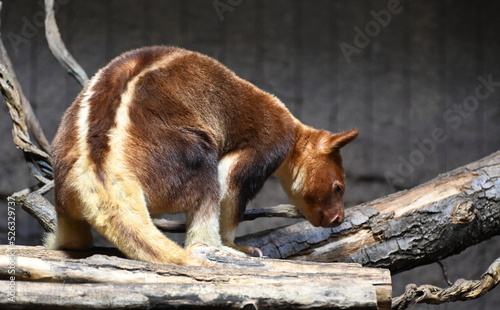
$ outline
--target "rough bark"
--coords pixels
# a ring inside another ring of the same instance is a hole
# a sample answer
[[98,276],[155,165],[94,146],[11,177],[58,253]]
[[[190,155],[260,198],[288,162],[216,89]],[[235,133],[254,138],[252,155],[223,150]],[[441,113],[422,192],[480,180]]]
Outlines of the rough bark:
[[489,156],[440,176],[422,185],[354,207],[346,211],[346,220],[341,226],[329,229],[312,227],[308,222],[302,222],[278,229],[262,232],[240,238],[237,242],[258,247],[269,257],[322,262],[356,262],[366,266],[389,268],[394,273],[432,262],[460,252],[470,246],[500,234],[500,151]]
[[23,195],[17,198],[16,202],[20,204],[24,210],[37,220],[39,224],[43,227],[45,231],[50,232],[55,232],[56,225],[57,221],[56,212],[54,206],[50,202],[37,192],[33,192],[28,195]]
[[50,155],[46,152],[40,149],[31,141],[26,121],[27,115],[21,99],[19,89],[16,88],[17,83],[13,74],[0,58],[0,87],[10,115],[13,121],[13,139],[16,146],[22,150],[31,173],[42,185],[52,184],[51,180],[47,179],[47,175],[52,173],[50,162]]
[[[16,309],[36,302],[38,309],[47,309],[56,306],[60,309],[120,309],[126,306],[130,309],[144,309],[156,307],[180,307],[230,309],[293,309],[325,308],[334,309],[386,309],[390,308],[391,286],[390,273],[385,269],[364,268],[357,264],[329,264],[283,261],[232,256],[203,246],[193,247],[194,254],[207,258],[213,263],[214,267],[188,267],[150,264],[112,256],[96,255],[92,252],[67,252],[46,250],[41,247],[16,247],[0,246],[0,279],[9,279],[8,264],[12,250],[16,258],[15,273],[16,288],[15,303],[8,301],[8,292],[0,292],[0,304],[3,309]],[[8,281],[0,281],[7,285]]]

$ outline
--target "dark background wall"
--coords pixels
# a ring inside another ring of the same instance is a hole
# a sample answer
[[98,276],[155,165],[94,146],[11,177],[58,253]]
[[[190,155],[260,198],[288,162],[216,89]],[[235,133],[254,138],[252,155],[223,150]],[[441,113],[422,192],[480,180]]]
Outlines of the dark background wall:
[[[348,178],[347,205],[354,205],[402,189],[412,187],[441,173],[478,159],[500,149],[500,70],[498,58],[500,54],[500,1],[366,0],[333,1],[321,0],[231,0],[202,1],[116,0],[110,1],[56,0],[58,4],[57,18],[63,38],[68,48],[90,76],[114,57],[129,49],[152,44],[176,45],[204,53],[219,60],[244,78],[279,97],[295,115],[305,123],[315,127],[338,131],[358,127],[361,136],[343,151]],[[48,50],[44,35],[42,0],[4,1],[2,13],[2,36],[26,95],[30,99],[49,138],[53,137],[63,112],[80,90],[80,86],[61,69]],[[35,182],[29,176],[20,152],[15,148],[10,135],[11,123],[4,108],[0,116],[0,198],[7,204],[6,196]],[[499,236],[444,262],[453,281],[458,277],[477,278],[500,253]],[[438,265],[434,264],[395,276],[395,293],[400,294],[406,282],[443,284]],[[19,244],[40,244],[41,231],[37,224],[19,211],[16,222]],[[436,306],[420,306],[415,309],[495,309],[500,301],[497,291],[475,302]],[[272,179],[251,207],[269,206],[287,201],[276,180]],[[261,220],[243,226],[240,233],[284,223]],[[0,226],[0,243],[6,242],[5,223]]]

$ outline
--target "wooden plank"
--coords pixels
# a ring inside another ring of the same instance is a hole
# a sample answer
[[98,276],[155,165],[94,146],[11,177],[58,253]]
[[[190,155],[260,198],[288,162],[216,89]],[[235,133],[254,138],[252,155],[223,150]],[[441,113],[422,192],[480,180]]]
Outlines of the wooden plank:
[[[6,309],[19,309],[36,306],[37,309],[94,309],[125,309],[178,308],[201,309],[305,309],[309,308],[320,309],[380,309],[375,301],[377,293],[367,293],[366,287],[349,285],[325,287],[321,285],[315,286],[305,286],[301,285],[285,286],[278,284],[262,284],[249,286],[249,284],[225,286],[223,290],[216,283],[190,284],[169,283],[157,284],[73,284],[51,283],[17,282],[16,287],[16,303],[9,303],[4,292],[0,293],[2,300],[0,304]],[[259,293],[255,295],[255,290],[249,290],[250,287],[259,289]],[[0,281],[3,287],[8,285],[7,281]]]

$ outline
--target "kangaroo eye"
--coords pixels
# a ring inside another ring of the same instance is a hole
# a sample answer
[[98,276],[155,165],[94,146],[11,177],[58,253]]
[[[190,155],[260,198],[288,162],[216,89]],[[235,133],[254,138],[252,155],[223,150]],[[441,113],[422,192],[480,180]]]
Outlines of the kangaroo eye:
[[335,192],[340,193],[344,190],[343,189],[342,186],[338,184],[334,184],[334,188]]

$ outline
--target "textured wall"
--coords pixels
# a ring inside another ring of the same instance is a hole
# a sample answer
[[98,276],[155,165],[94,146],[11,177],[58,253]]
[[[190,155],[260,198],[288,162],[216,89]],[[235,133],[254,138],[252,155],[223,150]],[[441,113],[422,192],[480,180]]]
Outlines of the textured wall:
[[[320,1],[251,0],[181,1],[133,0],[109,1],[56,0],[59,8],[57,17],[62,35],[69,49],[90,75],[118,54],[132,48],[153,44],[171,44],[202,52],[218,59],[243,77],[279,97],[298,118],[312,126],[336,131],[359,127],[360,138],[343,151],[348,178],[347,204],[352,205],[418,184],[439,174],[487,155],[500,148],[500,67],[498,61],[500,50],[500,3],[496,1],[429,1],[364,0]],[[52,138],[64,110],[78,93],[80,86],[63,71],[50,54],[45,43],[41,1],[18,0],[4,2],[2,13],[2,36],[27,97],[31,100],[47,135]],[[0,114],[0,194],[7,205],[6,196],[33,183],[24,166],[21,154],[13,145],[10,134],[11,123],[5,112]],[[457,278],[465,268],[471,272],[470,277],[477,277],[500,251],[498,237],[444,262]],[[434,265],[398,276],[398,287],[407,282],[442,284]],[[19,212],[17,220],[19,243],[40,243],[40,231],[36,223]],[[256,208],[287,201],[275,180],[270,180],[264,191],[253,204]],[[490,310],[500,300],[498,294],[475,303],[444,305],[440,309],[469,307],[473,305]],[[260,220],[242,227],[242,232],[270,225],[269,220]],[[454,265],[467,259],[483,263],[459,268]],[[4,242],[6,234],[0,234],[0,243]]]

